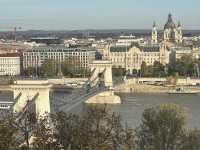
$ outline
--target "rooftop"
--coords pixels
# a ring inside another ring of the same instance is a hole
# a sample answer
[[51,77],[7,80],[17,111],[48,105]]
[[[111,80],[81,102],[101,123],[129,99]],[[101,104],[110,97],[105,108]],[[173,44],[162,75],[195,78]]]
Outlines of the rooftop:
[[141,46],[137,43],[132,43],[131,46],[126,46],[128,47],[124,46],[114,46],[110,47],[110,52],[124,52],[129,51],[129,49],[135,46],[136,47],[145,52],[159,52],[160,50],[160,49],[159,45],[151,45]]
[[172,50],[179,51],[191,51],[192,50],[191,47],[185,47],[181,46],[183,47],[176,47],[172,48]]
[[173,23],[172,15],[170,13],[168,16],[168,19],[164,27],[164,29],[172,29],[176,28],[176,26],[174,22]]
[[57,46],[54,45],[50,46],[44,46],[34,47],[30,49],[28,49],[24,52],[45,52],[49,51],[60,52],[64,52],[68,51],[66,52],[75,51],[84,51],[82,52],[87,51],[95,51],[95,48],[91,47],[79,47],[71,48],[64,46],[59,45]]
[[4,54],[0,54],[0,57],[19,57],[19,53],[2,53]]
[[132,47],[128,46],[129,47],[123,46],[114,46],[110,47],[110,52],[125,52],[130,51],[128,50]]
[[56,40],[60,38],[57,37],[35,37],[31,38],[31,40]]
[[140,48],[145,52],[159,52],[160,51],[160,47],[156,45],[150,45],[146,46],[141,46]]

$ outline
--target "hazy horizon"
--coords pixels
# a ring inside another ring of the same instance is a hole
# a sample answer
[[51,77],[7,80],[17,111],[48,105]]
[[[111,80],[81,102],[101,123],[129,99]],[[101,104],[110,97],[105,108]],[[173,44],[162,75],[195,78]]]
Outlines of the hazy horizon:
[[136,30],[151,29],[154,20],[161,31],[167,19],[167,14],[172,13],[173,17],[173,21],[177,24],[180,20],[185,30],[200,30],[200,8],[199,10],[200,1],[196,0],[189,0],[191,1],[183,0],[170,0],[166,1],[156,0],[122,0],[124,1],[116,0],[103,0],[99,1],[91,0],[74,0],[72,1],[66,0],[0,0],[0,22],[0,30],[7,30],[12,28],[16,26],[20,27],[24,30],[93,30],[132,29]]

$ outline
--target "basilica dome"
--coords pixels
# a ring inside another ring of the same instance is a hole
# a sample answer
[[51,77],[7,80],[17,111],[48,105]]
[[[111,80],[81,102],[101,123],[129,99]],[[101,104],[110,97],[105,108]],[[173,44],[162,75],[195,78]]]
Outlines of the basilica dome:
[[172,19],[172,15],[170,14],[169,13],[167,23],[165,24],[164,29],[172,29],[176,28],[176,26]]

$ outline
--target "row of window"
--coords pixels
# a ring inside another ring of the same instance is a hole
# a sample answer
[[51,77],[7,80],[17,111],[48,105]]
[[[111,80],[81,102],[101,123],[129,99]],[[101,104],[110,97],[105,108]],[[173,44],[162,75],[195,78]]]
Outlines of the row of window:
[[0,60],[0,64],[20,64],[20,60],[15,61],[13,60]]
[[30,55],[28,56],[33,55],[86,55],[90,53],[95,53],[95,51],[83,52],[79,51],[81,52],[65,52],[61,53],[57,52],[45,52],[47,53],[39,52],[36,53],[32,52],[24,52],[23,55],[24,56]]
[[0,104],[0,109],[9,109],[10,107],[10,105],[4,104]]

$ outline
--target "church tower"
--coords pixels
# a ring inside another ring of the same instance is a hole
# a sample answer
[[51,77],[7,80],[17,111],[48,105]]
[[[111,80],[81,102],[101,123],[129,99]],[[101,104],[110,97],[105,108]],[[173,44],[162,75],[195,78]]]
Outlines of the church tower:
[[156,24],[154,21],[152,31],[152,38],[151,42],[153,45],[158,44],[158,33]]
[[177,31],[177,40],[176,38],[177,43],[182,43],[182,27],[180,21],[178,22]]
[[167,42],[176,42],[176,26],[174,22],[173,21],[172,16],[170,13],[168,16],[168,19],[164,27],[164,41]]
[[175,43],[179,44],[182,43],[182,30],[181,23],[179,22],[177,27],[173,21],[172,16],[170,13],[168,16],[168,19],[164,27],[164,41],[167,42]]

